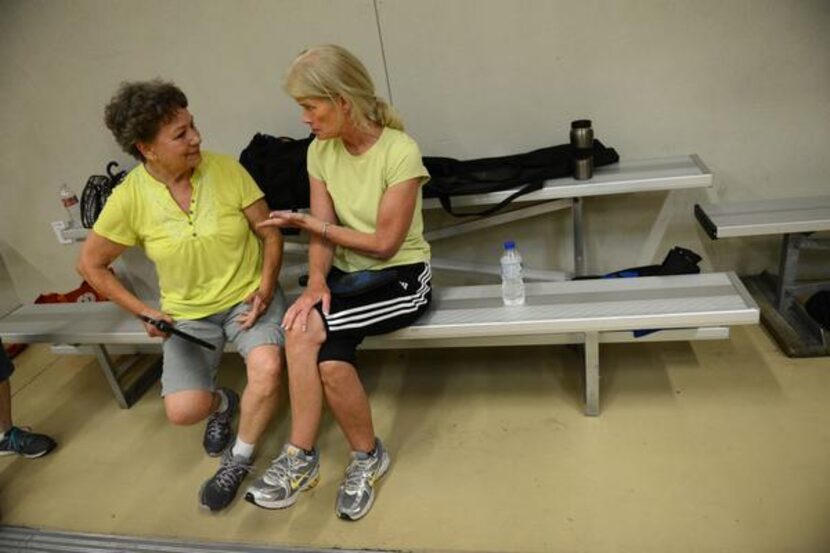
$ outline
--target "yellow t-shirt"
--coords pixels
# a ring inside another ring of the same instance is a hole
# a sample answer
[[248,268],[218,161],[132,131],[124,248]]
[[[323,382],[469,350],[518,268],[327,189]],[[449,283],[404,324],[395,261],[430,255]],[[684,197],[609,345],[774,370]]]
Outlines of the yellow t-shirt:
[[193,191],[190,210],[187,214],[177,204],[165,185],[150,175],[141,163],[113,190],[93,228],[97,234],[124,246],[139,245],[155,265],[159,279],[162,309],[175,318],[192,319],[202,318],[224,310],[242,301],[260,285],[263,249],[258,238],[251,229],[243,210],[262,197],[263,193],[242,166],[230,157],[202,151],[202,159],[191,180]]
[[[324,140],[315,139],[309,146],[307,157],[307,167],[310,175],[324,182],[333,202],[340,225],[365,233],[375,233],[379,206],[383,195],[389,187],[414,178],[419,178],[421,186],[429,180],[429,175],[423,164],[420,151],[414,140],[401,131],[385,127],[376,143],[367,151],[357,156],[350,154],[339,138]],[[346,248],[336,247],[332,265],[346,272],[395,266],[430,261],[430,247],[423,236],[422,197],[419,192],[411,224],[399,251],[388,260],[377,259]]]

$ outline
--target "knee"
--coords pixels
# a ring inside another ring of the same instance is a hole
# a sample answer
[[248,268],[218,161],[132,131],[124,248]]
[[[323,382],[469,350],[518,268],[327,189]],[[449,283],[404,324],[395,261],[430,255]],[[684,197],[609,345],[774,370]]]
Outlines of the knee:
[[337,362],[323,361],[319,366],[320,377],[323,385],[327,390],[335,391],[339,388],[344,376],[344,372]]
[[321,319],[314,311],[309,317],[308,325],[305,330],[296,326],[291,329],[285,331],[286,349],[286,354],[289,359],[298,355],[307,354],[310,350],[317,351],[326,339],[326,332]]
[[248,382],[247,386],[259,394],[268,396],[277,394],[280,382],[282,370],[282,361],[279,354],[275,354],[262,357],[258,359],[250,361],[247,368],[248,378]]
[[310,347],[318,347],[325,341],[325,331],[321,328],[308,328],[305,330],[294,328],[286,332],[286,352],[289,356],[304,352]]
[[176,393],[165,397],[164,400],[166,415],[169,422],[175,425],[186,426],[195,424],[203,420],[211,413],[213,405],[213,394],[209,392],[203,393],[205,394],[194,397],[191,393],[191,397],[186,398],[176,397]]

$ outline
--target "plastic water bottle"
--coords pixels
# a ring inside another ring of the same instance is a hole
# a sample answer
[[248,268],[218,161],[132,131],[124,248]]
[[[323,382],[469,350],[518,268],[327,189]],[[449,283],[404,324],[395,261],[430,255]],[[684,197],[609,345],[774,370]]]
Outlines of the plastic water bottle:
[[81,227],[81,217],[80,204],[77,195],[64,182],[60,189],[60,195],[61,201],[69,216],[69,223],[71,227]]
[[504,243],[504,251],[501,258],[502,290],[503,303],[507,306],[523,305],[525,302],[525,288],[523,279],[522,258],[517,249],[514,241],[511,240]]

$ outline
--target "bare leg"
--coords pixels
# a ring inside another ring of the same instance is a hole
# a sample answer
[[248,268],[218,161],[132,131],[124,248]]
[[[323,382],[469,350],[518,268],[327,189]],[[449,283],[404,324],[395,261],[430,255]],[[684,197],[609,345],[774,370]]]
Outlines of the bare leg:
[[202,421],[216,409],[220,403],[219,393],[205,390],[184,390],[165,395],[163,399],[168,420],[175,425],[191,425]]
[[10,429],[12,425],[11,408],[11,398],[10,385],[8,379],[0,382],[0,433],[3,433]]
[[279,346],[265,345],[253,349],[249,354],[246,360],[247,370],[247,382],[241,399],[238,437],[243,441],[250,444],[255,444],[267,427],[277,407],[279,396],[280,375],[282,368],[282,356]]
[[327,403],[350,445],[352,450],[358,451],[369,452],[375,448],[375,437],[372,420],[370,405],[356,370],[352,364],[341,361],[327,361],[320,364],[320,371]]
[[286,351],[292,422],[290,441],[293,445],[308,450],[313,448],[317,438],[321,418],[323,394],[317,361],[320,348],[326,337],[325,327],[319,312],[312,310],[309,314],[305,331],[296,327],[286,333]]

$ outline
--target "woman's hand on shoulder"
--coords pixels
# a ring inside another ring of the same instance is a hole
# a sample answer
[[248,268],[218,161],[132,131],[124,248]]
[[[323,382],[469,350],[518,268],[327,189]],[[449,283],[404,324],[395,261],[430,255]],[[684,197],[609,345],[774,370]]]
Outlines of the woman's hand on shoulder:
[[322,308],[324,313],[328,313],[331,299],[331,294],[329,289],[325,283],[315,285],[310,284],[303,293],[288,309],[284,317],[282,325],[285,330],[291,330],[295,328],[305,331],[307,327],[307,322],[310,311],[319,303],[322,303]]

